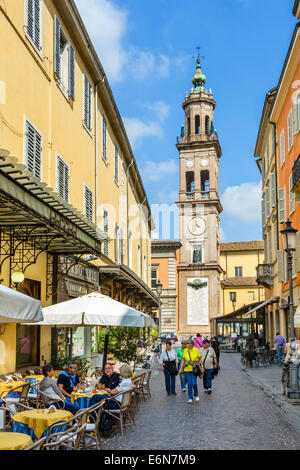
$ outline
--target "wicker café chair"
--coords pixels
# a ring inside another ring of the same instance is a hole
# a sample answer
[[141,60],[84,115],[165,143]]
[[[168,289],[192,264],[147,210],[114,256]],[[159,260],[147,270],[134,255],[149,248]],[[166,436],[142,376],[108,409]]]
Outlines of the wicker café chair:
[[[125,391],[119,393],[112,398],[107,399],[106,402],[115,401],[120,407],[120,409],[112,410],[106,408],[105,411],[107,413],[115,419],[120,425],[121,433],[123,437],[123,429],[125,425],[129,425],[134,426],[134,419],[131,405],[132,395],[133,389]],[[115,398],[122,395],[122,404]],[[127,417],[129,420],[129,424],[125,424],[125,420]]]
[[9,391],[9,393],[13,392],[20,393],[20,396],[17,398],[9,398],[8,395],[8,391],[3,391],[0,396],[0,399],[4,402],[5,406],[8,402],[13,403],[11,402],[18,403],[22,403],[28,406],[28,396],[29,390],[31,387],[31,383],[27,383],[19,386]]
[[23,450],[27,451],[36,450],[43,450],[43,445],[45,442],[47,438],[45,437],[42,438],[34,442],[28,446],[23,449]]
[[86,428],[86,424],[80,425],[77,422],[73,427],[61,432],[54,433],[50,434],[46,441],[43,445],[43,450],[80,450],[80,445]]
[[58,409],[65,409],[65,404],[64,400],[55,399],[40,390],[38,390],[38,392],[36,402],[36,407],[39,408],[43,408],[43,409],[47,408],[52,404],[56,404]]
[[144,390],[144,395],[149,396],[150,399],[151,397],[150,382],[152,371],[152,369],[151,369],[145,373],[144,379],[142,384],[143,392]]
[[65,432],[65,428],[70,429],[74,427],[76,425],[80,425],[86,424],[89,416],[88,409],[82,409],[84,410],[80,410],[68,420],[60,423],[56,423],[50,426],[48,431],[50,435],[54,433],[56,433]]
[[101,450],[103,449],[102,440],[99,428],[100,421],[103,410],[104,405],[107,400],[102,400],[102,401],[86,409],[89,414],[89,422],[87,423],[85,431],[83,436],[84,448],[87,449],[92,449]]

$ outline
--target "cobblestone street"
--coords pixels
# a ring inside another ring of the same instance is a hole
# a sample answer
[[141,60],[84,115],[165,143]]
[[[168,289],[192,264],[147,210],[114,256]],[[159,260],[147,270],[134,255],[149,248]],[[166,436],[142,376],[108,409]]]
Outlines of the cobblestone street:
[[211,396],[204,394],[201,382],[199,387],[200,403],[187,404],[187,393],[181,393],[178,377],[176,384],[177,396],[167,396],[164,386],[164,377],[155,361],[151,382],[152,398],[141,403],[140,409],[136,416],[136,423],[134,427],[126,427],[123,438],[118,431],[104,441],[104,450],[202,450],[228,450],[232,449],[241,450],[291,450],[300,449],[300,437],[292,426],[288,423],[272,400],[265,395],[263,391],[251,383],[248,376],[243,372],[239,363],[232,354],[222,354],[220,363],[221,367],[220,373],[213,383],[213,392]]

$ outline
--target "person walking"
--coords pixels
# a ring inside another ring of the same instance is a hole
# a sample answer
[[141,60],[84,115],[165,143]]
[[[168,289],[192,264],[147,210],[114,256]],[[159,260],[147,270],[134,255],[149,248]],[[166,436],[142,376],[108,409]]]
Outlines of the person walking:
[[194,346],[194,341],[190,339],[187,343],[187,348],[184,350],[183,357],[179,373],[181,374],[183,370],[187,378],[188,390],[188,403],[193,403],[193,394],[197,402],[199,400],[199,396],[197,382],[197,375],[194,374],[194,368],[199,365],[203,370],[203,363],[201,357],[200,350]]
[[220,365],[219,367],[220,361],[220,344],[218,340],[217,336],[213,336],[215,337],[212,337],[211,343],[210,343],[212,348],[213,348],[216,354],[217,361],[218,365],[218,369],[220,369]]
[[274,341],[275,346],[276,346],[278,362],[279,367],[281,367],[285,356],[284,352],[286,344],[286,341],[284,337],[279,334],[281,333],[277,332]]
[[203,346],[203,341],[202,337],[200,333],[197,333],[196,338],[194,340],[194,347],[198,348],[200,350]]
[[249,342],[248,348],[246,350],[245,354],[245,358],[248,362],[251,369],[253,366],[253,362],[256,358],[257,354],[255,350],[254,346],[252,342]]
[[159,360],[161,371],[164,372],[165,378],[165,384],[166,390],[168,395],[176,395],[175,387],[176,379],[176,375],[178,375],[178,357],[175,350],[172,350],[172,345],[171,341],[166,341],[166,348],[161,354]]
[[[184,339],[181,343],[181,347],[177,349],[178,363],[178,368],[180,371],[182,361],[183,359],[184,350],[186,349],[187,345],[186,341]],[[187,383],[186,376],[184,372],[183,371],[180,375],[181,388],[183,392],[186,392],[186,387]]]
[[212,392],[212,380],[215,368],[216,370],[218,366],[217,357],[214,348],[210,344],[209,340],[205,339],[203,342],[203,347],[200,351],[202,357],[203,363],[204,372],[203,379],[203,385],[205,393],[210,395]]

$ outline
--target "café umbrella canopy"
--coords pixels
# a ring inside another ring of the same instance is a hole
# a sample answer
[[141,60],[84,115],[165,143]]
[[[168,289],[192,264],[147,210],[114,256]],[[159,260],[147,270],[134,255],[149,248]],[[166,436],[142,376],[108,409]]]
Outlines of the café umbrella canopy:
[[81,326],[113,326],[136,327],[156,327],[153,319],[148,315],[122,303],[116,301],[109,297],[99,293],[95,292],[84,296],[44,308],[43,309],[44,320],[39,325],[60,326],[70,327]]
[[0,323],[18,323],[39,322],[43,320],[42,310],[40,301],[2,285],[0,285]]

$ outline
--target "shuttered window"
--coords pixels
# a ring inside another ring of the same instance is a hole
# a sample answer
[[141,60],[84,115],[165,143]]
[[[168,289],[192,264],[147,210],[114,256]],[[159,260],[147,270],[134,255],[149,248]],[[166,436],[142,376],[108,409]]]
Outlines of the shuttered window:
[[115,178],[116,182],[119,182],[119,152],[118,147],[115,143]]
[[278,228],[277,222],[276,221],[273,228],[274,232],[274,244],[275,258],[277,258],[278,244],[278,236],[277,232]]
[[289,210],[290,208],[290,215],[295,209],[295,194],[296,193],[292,192],[293,182],[292,175],[290,175],[289,182],[289,197],[290,205]]
[[289,148],[289,151],[293,144],[293,123],[292,110],[291,110],[288,116],[288,150]]
[[276,139],[276,135],[275,126],[272,126],[271,136],[272,142],[272,153],[273,155],[275,151]]
[[92,103],[92,86],[86,74],[84,74],[84,124],[89,131],[93,130],[92,129],[92,111],[91,107]]
[[264,197],[261,202],[262,214],[262,226],[264,227],[266,223],[265,205],[265,202]]
[[283,129],[280,136],[280,151],[281,167],[285,161],[285,134],[284,129]]
[[297,96],[293,98],[293,133],[294,135],[297,134],[300,129],[300,93],[298,92]]
[[269,218],[270,216],[270,193],[269,186],[267,186],[265,190],[266,209],[266,218]]
[[[108,213],[104,208],[103,215],[103,230],[107,235],[109,230],[108,221]],[[108,256],[109,252],[108,243],[108,241],[104,241],[103,245],[103,249],[104,255]]]
[[39,51],[41,49],[41,0],[27,0],[27,33]]
[[41,178],[42,151],[42,138],[40,134],[36,130],[29,122],[26,122],[26,163],[27,167],[36,177]]
[[57,191],[60,196],[67,201],[69,200],[69,168],[67,164],[59,157],[57,157]]
[[92,223],[93,221],[93,194],[91,190],[90,190],[86,185],[84,189],[85,193],[84,197],[85,199],[85,215]]
[[274,207],[276,203],[276,182],[275,178],[276,178],[275,172],[271,173],[271,203],[272,207]]
[[272,234],[273,233],[269,232],[269,264],[273,263],[272,262]]
[[54,20],[54,71],[57,79],[64,93],[75,102],[75,53],[74,49],[63,30],[57,17],[55,15]]
[[267,144],[266,151],[266,169],[270,168],[269,167],[269,161],[270,163],[269,154],[269,144]]
[[266,159],[262,158],[262,181],[266,180],[265,179],[265,160]]
[[279,190],[279,221],[280,223],[284,223],[286,220],[286,193],[285,188],[283,188]]
[[107,136],[107,122],[105,116],[103,115],[102,133],[102,156],[105,161],[107,161],[107,150],[106,146]]

